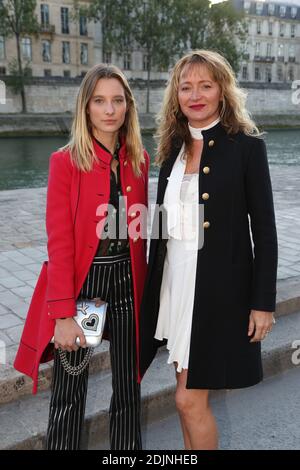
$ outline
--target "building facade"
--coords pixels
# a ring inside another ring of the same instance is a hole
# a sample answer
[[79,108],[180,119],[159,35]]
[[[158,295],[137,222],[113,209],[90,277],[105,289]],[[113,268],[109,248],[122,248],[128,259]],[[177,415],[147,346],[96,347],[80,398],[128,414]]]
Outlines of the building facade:
[[237,9],[245,12],[247,27],[247,37],[245,43],[241,45],[243,50],[244,56],[238,76],[239,81],[244,82],[288,83],[300,78],[300,0],[294,2],[268,1],[235,0],[234,3]]
[[[103,51],[101,24],[87,21],[86,17],[81,16],[78,22],[74,20],[73,0],[37,0],[36,14],[40,25],[40,32],[38,37],[24,36],[21,41],[22,63],[29,66],[33,77],[77,77],[85,74],[88,69],[97,62],[114,63],[124,70],[128,78],[137,79],[147,79],[147,55],[139,50],[120,56],[113,51]],[[15,37],[4,38],[0,35],[0,75],[8,75],[10,63],[17,53]],[[152,79],[159,79],[168,77],[166,73],[152,72]],[[83,0],[79,3],[88,5],[91,0]]]
[[[129,79],[147,80],[147,56],[141,49],[118,56],[114,51],[103,51],[101,24],[87,21],[84,16],[75,21],[73,15],[73,0],[37,0],[36,14],[40,25],[40,33],[37,38],[28,36],[22,38],[21,48],[23,64],[29,67],[33,77],[76,77],[84,75],[91,66],[98,62],[114,63],[124,70]],[[300,0],[273,1],[232,0],[237,9],[245,12],[248,31],[246,41],[241,45],[244,55],[238,78],[240,82],[288,83],[300,77]],[[16,55],[16,42],[14,37],[6,38],[0,36],[0,75],[9,74],[9,64]],[[151,76],[152,80],[165,80],[168,76],[167,71],[152,71]],[[89,4],[91,0],[81,0],[81,4]]]
[[[94,63],[94,23],[88,23],[86,17],[81,17],[79,21],[75,21],[73,17],[73,0],[51,0],[45,1],[37,0],[36,13],[40,26],[39,36],[36,38],[32,36],[24,36],[21,40],[21,50],[23,65],[28,65],[33,76],[40,77],[46,76],[75,77],[84,74]],[[3,75],[9,74],[9,65],[13,58],[17,56],[16,41],[14,37],[5,38],[0,35],[0,74]],[[81,1],[82,4],[90,2],[87,1]]]

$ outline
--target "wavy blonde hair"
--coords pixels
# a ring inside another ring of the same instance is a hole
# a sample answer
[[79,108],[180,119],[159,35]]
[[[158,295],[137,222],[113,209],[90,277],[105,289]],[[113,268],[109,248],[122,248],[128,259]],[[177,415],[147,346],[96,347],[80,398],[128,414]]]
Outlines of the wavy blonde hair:
[[245,106],[246,98],[246,94],[238,85],[233,70],[228,62],[223,56],[216,52],[208,50],[193,50],[187,54],[176,63],[172,71],[165,93],[161,111],[157,118],[158,128],[155,137],[158,144],[156,162],[160,166],[168,157],[171,151],[172,141],[177,139],[185,142],[188,158],[191,154],[192,140],[188,127],[188,120],[181,111],[178,99],[178,90],[181,73],[188,67],[192,67],[201,65],[206,67],[214,80],[219,84],[222,98],[219,111],[222,124],[228,134],[234,134],[241,130],[248,135],[261,135]]
[[141,175],[141,165],[144,161],[143,147],[135,100],[132,93],[126,78],[119,68],[113,65],[97,64],[85,75],[78,92],[75,113],[71,130],[71,137],[67,145],[62,148],[62,150],[69,150],[71,155],[71,159],[78,168],[83,171],[91,171],[93,166],[93,162],[97,160],[94,149],[92,138],[92,128],[87,109],[90,100],[93,95],[96,86],[99,80],[103,78],[108,79],[113,78],[118,80],[123,87],[125,94],[127,109],[124,122],[119,131],[120,136],[125,137],[127,154],[131,160],[134,171],[136,175]]

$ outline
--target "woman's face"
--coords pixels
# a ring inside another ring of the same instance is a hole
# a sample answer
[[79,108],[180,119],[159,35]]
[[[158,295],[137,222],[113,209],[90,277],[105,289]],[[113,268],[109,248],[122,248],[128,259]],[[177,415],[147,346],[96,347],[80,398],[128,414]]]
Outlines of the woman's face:
[[101,133],[114,133],[118,132],[124,122],[127,108],[127,106],[124,88],[117,78],[103,78],[98,80],[98,81],[88,105],[87,111],[94,131],[96,131],[97,135],[101,138]]
[[183,114],[187,117],[188,121],[192,127],[205,127],[218,118],[219,114],[219,105],[221,98],[221,90],[219,85],[212,77],[206,66],[199,64],[200,65],[189,66],[184,68],[181,73],[179,81],[178,96],[179,105]]

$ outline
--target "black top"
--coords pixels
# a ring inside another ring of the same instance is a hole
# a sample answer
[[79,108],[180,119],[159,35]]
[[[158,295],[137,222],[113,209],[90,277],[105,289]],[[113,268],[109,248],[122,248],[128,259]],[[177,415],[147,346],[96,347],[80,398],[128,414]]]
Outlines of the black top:
[[[129,253],[129,244],[127,223],[125,202],[122,193],[120,177],[119,151],[120,147],[120,143],[118,141],[114,154],[112,155],[113,159],[118,161],[117,170],[116,168],[117,174],[111,169],[110,174],[110,195],[108,213],[103,230],[102,237],[99,241],[98,248],[95,256],[111,256],[119,254]],[[107,152],[111,153],[102,143],[95,139],[99,146]]]

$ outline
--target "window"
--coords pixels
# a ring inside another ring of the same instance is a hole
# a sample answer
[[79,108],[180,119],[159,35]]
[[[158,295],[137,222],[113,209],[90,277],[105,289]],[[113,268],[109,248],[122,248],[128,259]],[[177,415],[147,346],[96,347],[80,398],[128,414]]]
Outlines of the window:
[[279,44],[278,47],[278,57],[283,57],[284,48],[283,44]]
[[257,21],[257,34],[260,34],[261,32],[261,21]]
[[104,51],[103,59],[104,63],[109,64],[113,63],[112,62],[112,53],[109,51],[105,52]]
[[268,22],[268,29],[269,35],[272,35],[273,33],[273,22]]
[[272,55],[272,43],[267,43],[267,57],[271,57]]
[[84,43],[81,43],[80,56],[81,64],[84,65],[88,65],[88,44]]
[[260,69],[257,67],[255,67],[255,80],[258,81],[260,80]]
[[288,74],[288,81],[294,81],[295,77],[294,73],[294,69],[292,66],[290,69],[289,67]]
[[149,63],[149,59],[148,54],[144,54],[143,57],[143,70],[146,71],[148,70]]
[[47,4],[41,4],[41,25],[44,26],[48,26],[49,24],[49,5]]
[[6,68],[4,67],[0,67],[0,75],[6,75]]
[[60,31],[64,34],[69,34],[69,9],[65,7],[61,7],[61,27],[62,31]]
[[269,3],[268,6],[268,14],[270,15],[274,15],[275,9],[275,5],[273,3]]
[[42,57],[44,62],[51,62],[51,44],[49,40],[43,40],[42,43]]
[[251,2],[249,0],[245,0],[244,3],[244,9],[246,13],[249,13],[251,5]]
[[284,36],[285,32],[285,25],[284,23],[280,23],[280,36]]
[[272,68],[268,67],[266,69],[266,82],[270,83],[272,80],[272,74],[271,69]]
[[24,60],[26,60],[30,61],[32,58],[32,49],[31,38],[22,38],[21,42],[22,56]]
[[255,55],[258,56],[260,55],[260,43],[258,42],[256,42],[255,47]]
[[286,11],[286,6],[281,5],[279,8],[279,11],[280,17],[285,17]]
[[131,70],[131,54],[129,53],[125,53],[124,56],[124,69],[127,70]]
[[80,35],[83,36],[87,36],[87,17],[82,15],[80,15]]
[[0,36],[0,60],[4,60],[5,58],[5,38],[2,36]]
[[248,68],[247,66],[243,66],[242,69],[242,79],[244,80],[248,80]]
[[262,13],[263,7],[263,3],[261,2],[256,2],[256,13],[257,15],[261,15]]
[[295,47],[292,43],[289,47],[289,56],[290,58],[294,58],[295,56]]
[[51,69],[44,69],[44,76],[47,77],[51,77],[52,76]]
[[291,36],[292,38],[295,37],[295,33],[296,25],[295,24],[291,24]]
[[63,72],[63,76],[67,78],[69,78],[71,75],[70,70],[64,70]]
[[283,68],[279,67],[277,69],[277,77],[278,81],[282,81],[283,79],[283,74],[282,69]]
[[62,44],[62,62],[66,64],[69,64],[70,62],[70,43],[68,42],[63,41]]
[[245,56],[249,58],[249,55],[250,49],[248,41],[246,41],[242,44],[242,48],[241,51],[244,57]]
[[292,18],[296,18],[297,14],[297,8],[296,6],[292,6],[291,9],[291,16]]

